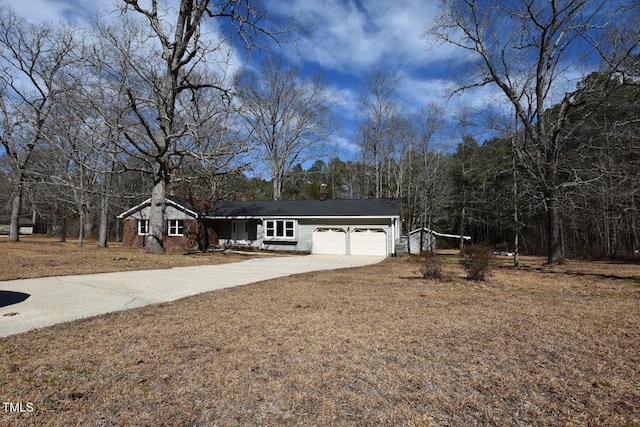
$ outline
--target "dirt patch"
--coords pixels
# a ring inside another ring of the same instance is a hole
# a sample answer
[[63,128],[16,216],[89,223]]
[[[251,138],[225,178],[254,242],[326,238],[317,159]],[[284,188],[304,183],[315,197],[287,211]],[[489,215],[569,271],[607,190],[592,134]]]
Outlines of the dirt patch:
[[75,274],[86,274],[108,272],[171,268],[176,267],[234,262],[247,259],[247,255],[235,253],[204,253],[173,249],[162,255],[147,254],[142,248],[123,247],[121,243],[110,243],[108,248],[99,248],[96,241],[86,239],[82,247],[77,246],[77,241],[70,240],[61,244],[58,239],[40,236],[21,236],[20,242],[9,242],[5,235],[0,240],[0,281],[7,280]]
[[640,425],[640,283],[636,280],[640,267],[575,262],[549,270],[541,268],[542,259],[524,259],[525,268],[514,270],[504,260],[488,282],[469,283],[451,255],[446,262],[449,283],[425,281],[410,262],[393,259],[365,268],[312,273],[219,291],[165,304],[101,316],[0,339],[0,396],[4,402],[31,404],[32,412],[12,413],[0,411],[2,425],[231,425],[384,425],[413,426],[522,425],[556,426]]

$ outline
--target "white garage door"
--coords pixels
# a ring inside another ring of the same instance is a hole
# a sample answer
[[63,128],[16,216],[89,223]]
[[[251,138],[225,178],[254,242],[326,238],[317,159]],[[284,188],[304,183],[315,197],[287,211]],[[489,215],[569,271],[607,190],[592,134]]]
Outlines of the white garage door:
[[387,256],[387,244],[386,233],[381,229],[356,229],[351,232],[350,246],[351,248],[351,255],[374,255]]
[[320,228],[313,231],[312,253],[317,254],[346,254],[346,234],[345,230],[337,228]]

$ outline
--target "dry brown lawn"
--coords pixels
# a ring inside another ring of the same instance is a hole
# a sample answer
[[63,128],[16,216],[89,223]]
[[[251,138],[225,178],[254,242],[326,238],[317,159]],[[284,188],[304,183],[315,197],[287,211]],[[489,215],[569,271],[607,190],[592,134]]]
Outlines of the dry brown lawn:
[[34,235],[32,236],[20,236],[20,242],[9,242],[7,236],[0,236],[0,281],[6,280],[74,274],[85,274],[107,272],[166,268],[232,262],[246,259],[244,256],[232,253],[199,253],[195,251],[169,250],[166,256],[149,254],[138,248],[123,247],[121,243],[109,243],[109,248],[99,248],[95,240],[85,240],[83,246],[79,247],[76,240],[70,239],[62,244],[57,238]]
[[631,264],[572,262],[556,268],[542,268],[542,259],[523,257],[524,267],[515,271],[504,259],[488,281],[476,283],[465,280],[454,255],[444,255],[449,282],[431,282],[418,277],[417,268],[406,260],[392,258],[375,266],[301,275],[200,295],[178,301],[100,316],[0,339],[0,398],[5,402],[31,403],[34,412],[12,413],[0,410],[0,425],[165,426],[374,426],[383,425],[406,426],[640,426],[640,266]]

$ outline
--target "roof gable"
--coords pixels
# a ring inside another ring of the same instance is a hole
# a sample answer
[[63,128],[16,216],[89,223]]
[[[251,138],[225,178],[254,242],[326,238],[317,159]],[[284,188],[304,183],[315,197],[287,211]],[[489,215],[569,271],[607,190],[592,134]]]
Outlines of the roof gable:
[[[200,209],[186,200],[180,197],[171,195],[167,196],[165,200],[167,205],[172,206],[181,211],[186,213],[195,218],[199,216]],[[125,218],[143,209],[151,204],[151,198],[148,199],[124,212],[117,216],[117,218]]]

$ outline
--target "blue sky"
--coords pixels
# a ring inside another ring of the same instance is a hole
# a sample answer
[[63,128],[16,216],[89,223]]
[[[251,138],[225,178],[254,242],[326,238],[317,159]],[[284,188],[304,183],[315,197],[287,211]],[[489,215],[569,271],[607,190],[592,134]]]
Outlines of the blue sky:
[[[449,92],[450,60],[455,59],[455,53],[449,46],[431,49],[423,36],[424,31],[436,14],[436,0],[263,0],[270,14],[291,14],[300,15],[311,24],[312,31],[309,36],[299,39],[295,45],[285,45],[281,52],[305,74],[321,72],[329,89],[335,94],[338,103],[335,113],[344,120],[347,127],[344,133],[335,137],[337,145],[342,148],[344,157],[354,156],[354,147],[350,144],[353,118],[358,106],[358,95],[363,83],[363,76],[377,68],[394,70],[401,78],[398,88],[398,97],[409,107],[418,109],[432,102],[446,103]],[[100,15],[106,16],[115,9],[113,0],[5,0],[18,14],[33,22],[49,21],[53,22],[68,21],[81,24],[90,20],[97,10]],[[454,112],[460,100],[448,100],[449,111]],[[477,101],[477,96],[468,98]]]
[[422,33],[435,17],[437,1],[431,0],[378,0],[356,1],[334,0],[292,0],[288,1],[270,0],[268,4],[271,11],[278,13],[291,13],[304,16],[312,24],[312,32],[309,37],[299,40],[295,49],[291,47],[286,49],[290,59],[305,71],[322,71],[330,89],[336,93],[339,101],[336,111],[339,116],[346,118],[347,132],[340,137],[343,141],[342,146],[348,151],[353,138],[349,132],[354,128],[350,125],[357,112],[359,92],[363,84],[363,77],[375,69],[391,70],[401,77],[397,91],[398,99],[411,108],[419,109],[434,101],[442,103],[447,101],[450,70],[448,63],[454,53],[451,49],[443,48],[431,50]]
[[[375,69],[392,70],[401,77],[397,91],[398,98],[409,108],[418,110],[434,102],[444,105],[452,120],[459,114],[463,105],[470,110],[503,105],[505,100],[494,86],[488,86],[450,99],[452,64],[464,63],[463,53],[448,45],[431,48],[423,33],[435,18],[438,0],[263,0],[268,11],[273,15],[288,14],[300,15],[313,26],[311,34],[299,39],[295,45],[285,45],[280,53],[300,68],[303,74],[323,73],[327,85],[337,99],[336,113],[346,125],[345,132],[335,136],[334,141],[343,159],[355,158],[358,152],[352,142],[353,123],[358,107],[358,96],[365,75]],[[20,15],[33,22],[49,21],[53,22],[68,21],[77,24],[89,23],[96,12],[107,19],[116,8],[117,0],[3,0]],[[242,53],[238,50],[236,60],[241,63]],[[170,5],[178,0],[166,0]]]

